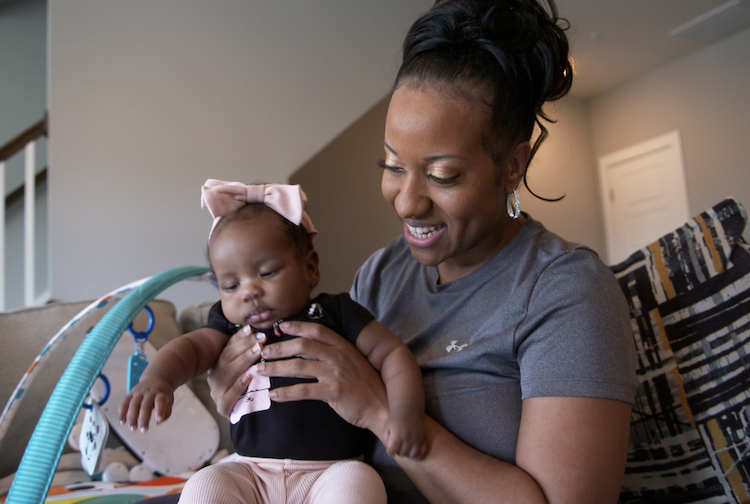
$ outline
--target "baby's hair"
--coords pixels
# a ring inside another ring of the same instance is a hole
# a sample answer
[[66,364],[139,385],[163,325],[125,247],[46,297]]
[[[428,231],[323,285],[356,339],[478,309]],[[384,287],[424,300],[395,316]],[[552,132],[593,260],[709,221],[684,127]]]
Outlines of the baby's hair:
[[284,227],[291,242],[294,246],[297,254],[299,258],[305,258],[309,252],[314,250],[312,235],[302,225],[297,225],[283,217],[263,203],[257,202],[247,204],[235,212],[224,216],[220,219],[213,231],[206,252],[209,258],[210,242],[228,225],[233,222],[249,221],[266,211],[276,215],[281,223]]

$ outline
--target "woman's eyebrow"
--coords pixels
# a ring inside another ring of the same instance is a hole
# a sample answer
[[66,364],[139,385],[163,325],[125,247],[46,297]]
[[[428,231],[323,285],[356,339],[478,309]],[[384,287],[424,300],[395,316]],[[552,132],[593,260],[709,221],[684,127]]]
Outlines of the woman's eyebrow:
[[[437,154],[435,155],[429,156],[424,159],[425,162],[430,163],[437,161],[449,159],[458,160],[466,160],[463,156],[451,154]],[[394,148],[388,144],[388,142],[384,141],[384,148],[394,155],[398,157],[398,154]]]
[[389,145],[387,141],[384,141],[384,145],[385,149],[395,155],[398,155],[394,148]]
[[457,155],[449,154],[438,154],[425,158],[426,162],[430,163],[438,161],[447,160],[464,160],[465,158],[461,156]]

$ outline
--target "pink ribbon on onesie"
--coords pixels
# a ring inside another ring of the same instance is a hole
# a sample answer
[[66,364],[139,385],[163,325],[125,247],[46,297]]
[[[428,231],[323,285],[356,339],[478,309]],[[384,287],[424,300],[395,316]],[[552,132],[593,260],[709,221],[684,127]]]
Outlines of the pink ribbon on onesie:
[[270,384],[270,378],[266,376],[262,376],[257,373],[257,364],[250,367],[247,373],[252,378],[246,391],[238,400],[234,406],[230,416],[230,420],[232,424],[236,424],[242,416],[255,412],[269,410],[271,405],[271,401],[269,396]]

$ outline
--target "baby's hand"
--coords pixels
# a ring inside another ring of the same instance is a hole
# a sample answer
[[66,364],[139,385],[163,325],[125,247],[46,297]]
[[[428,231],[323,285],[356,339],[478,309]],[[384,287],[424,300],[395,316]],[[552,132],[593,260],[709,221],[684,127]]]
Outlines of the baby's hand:
[[401,408],[391,409],[386,425],[384,444],[389,455],[393,456],[398,455],[420,460],[424,458],[428,452],[423,414],[415,408],[409,407],[403,407]]
[[147,431],[152,410],[155,414],[155,420],[158,425],[171,415],[171,411],[174,400],[174,391],[171,385],[163,378],[155,377],[142,378],[139,383],[132,388],[129,394],[125,396],[118,410],[118,415],[121,423],[129,425],[131,430],[138,428],[143,432]]

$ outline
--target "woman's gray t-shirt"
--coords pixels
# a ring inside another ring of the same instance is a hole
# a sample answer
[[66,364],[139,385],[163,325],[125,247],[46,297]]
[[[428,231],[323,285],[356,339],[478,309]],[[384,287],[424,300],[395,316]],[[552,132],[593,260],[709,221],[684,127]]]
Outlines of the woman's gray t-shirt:
[[[358,271],[351,292],[352,298],[361,303],[407,344],[416,357],[424,375],[427,414],[473,448],[513,464],[523,398],[546,396],[576,396],[605,398],[632,402],[635,392],[635,353],[626,300],[612,273],[591,249],[565,241],[529,217],[517,235],[490,261],[466,277],[438,286],[436,268],[424,266],[414,260],[403,235],[372,255]],[[389,489],[389,502],[420,502],[420,495],[380,445],[373,461]]]

